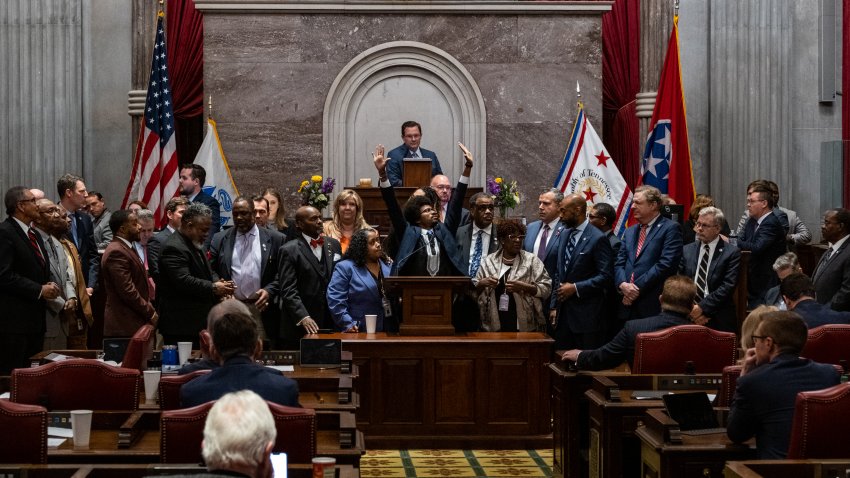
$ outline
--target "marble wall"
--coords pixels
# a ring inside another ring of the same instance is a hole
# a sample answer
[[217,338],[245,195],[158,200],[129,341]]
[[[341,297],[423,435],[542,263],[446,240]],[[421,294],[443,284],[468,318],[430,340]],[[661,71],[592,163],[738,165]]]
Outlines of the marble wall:
[[213,96],[214,112],[223,146],[240,192],[252,192],[272,184],[285,192],[290,209],[299,203],[295,191],[301,179],[322,170],[323,107],[332,83],[346,64],[363,51],[386,42],[405,40],[428,43],[452,55],[469,71],[484,97],[486,112],[486,174],[516,178],[526,199],[517,212],[536,218],[536,200],[540,190],[550,187],[560,166],[576,114],[575,84],[581,82],[585,107],[592,122],[601,132],[601,14],[608,5],[601,4],[598,11],[547,14],[505,13],[409,12],[375,13],[354,10],[329,13],[304,13],[207,10],[198,2],[205,15],[205,93]]

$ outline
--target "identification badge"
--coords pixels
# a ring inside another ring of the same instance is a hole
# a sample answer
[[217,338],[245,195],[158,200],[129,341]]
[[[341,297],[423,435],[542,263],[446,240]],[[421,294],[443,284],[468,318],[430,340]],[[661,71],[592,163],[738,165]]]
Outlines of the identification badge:
[[500,295],[498,308],[499,311],[508,311],[509,309],[509,297],[507,293],[504,293]]
[[78,331],[82,331],[83,329],[83,324],[81,320],[82,319],[77,318],[76,323],[77,321],[77,325]]
[[385,297],[383,298],[382,299],[382,304],[384,313],[384,317],[392,317],[392,309],[390,301]]

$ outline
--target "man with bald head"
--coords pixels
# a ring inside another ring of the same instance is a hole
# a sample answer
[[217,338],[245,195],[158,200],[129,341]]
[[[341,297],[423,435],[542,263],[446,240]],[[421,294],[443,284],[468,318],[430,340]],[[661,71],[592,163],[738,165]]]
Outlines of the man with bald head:
[[[442,174],[438,174],[432,178],[430,185],[431,188],[435,190],[440,200],[439,218],[440,222],[445,222],[448,207],[453,193],[453,189],[450,181],[448,177]],[[470,221],[470,212],[465,208],[461,210],[461,216],[459,224],[461,226],[468,224]]]
[[572,194],[563,198],[559,206],[560,219],[565,228],[558,249],[556,274],[553,278],[553,291],[551,299],[550,321],[554,330],[555,349],[594,349],[605,343],[608,322],[604,313],[606,292],[613,284],[613,273],[614,255],[607,236],[587,221],[587,203],[583,195]]
[[330,237],[322,236],[323,226],[321,213],[315,208],[310,206],[302,206],[296,212],[295,217],[297,237],[285,243],[280,249],[280,259],[278,273],[282,311],[280,341],[285,350],[298,349],[300,338],[307,334],[315,334],[321,329],[332,329],[333,320],[327,304],[326,291],[336,263],[341,260],[342,252],[340,244],[337,240]]

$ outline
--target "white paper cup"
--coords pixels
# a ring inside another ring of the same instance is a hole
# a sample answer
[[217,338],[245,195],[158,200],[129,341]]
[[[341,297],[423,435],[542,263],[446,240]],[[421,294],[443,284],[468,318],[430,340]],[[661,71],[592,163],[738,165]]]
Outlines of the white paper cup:
[[366,328],[366,332],[373,335],[376,331],[377,315],[366,315],[365,318]]
[[144,382],[146,402],[153,403],[155,400],[161,375],[161,370],[144,370]]
[[178,342],[177,347],[178,345],[178,355],[179,365],[185,365],[188,361],[191,355],[192,349],[192,342]]
[[92,417],[93,412],[90,410],[72,410],[70,412],[72,427],[73,441],[75,449],[89,449]]

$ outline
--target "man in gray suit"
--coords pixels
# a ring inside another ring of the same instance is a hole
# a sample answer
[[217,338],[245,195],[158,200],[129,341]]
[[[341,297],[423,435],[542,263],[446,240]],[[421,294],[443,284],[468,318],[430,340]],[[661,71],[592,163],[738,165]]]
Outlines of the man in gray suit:
[[825,213],[822,228],[823,239],[827,241],[829,247],[820,260],[813,275],[817,301],[822,304],[826,304],[834,310],[841,311],[850,311],[850,252],[848,248],[847,240],[850,233],[850,211],[842,208],[830,209]]
[[112,213],[106,207],[101,193],[94,191],[89,191],[86,200],[86,207],[89,213],[92,217],[94,228],[94,234],[95,242],[99,251],[104,250],[113,238],[113,234],[109,226],[109,220]]
[[[498,247],[493,221],[494,211],[494,202],[492,197],[488,194],[481,192],[470,197],[470,213],[472,222],[459,227],[455,236],[458,246],[461,264],[468,265],[468,270],[461,271],[474,278],[481,263],[487,255],[495,252]],[[471,332],[480,330],[480,313],[474,293],[474,287],[458,298],[453,307],[453,322],[457,332]]]

